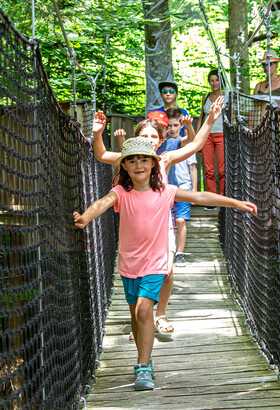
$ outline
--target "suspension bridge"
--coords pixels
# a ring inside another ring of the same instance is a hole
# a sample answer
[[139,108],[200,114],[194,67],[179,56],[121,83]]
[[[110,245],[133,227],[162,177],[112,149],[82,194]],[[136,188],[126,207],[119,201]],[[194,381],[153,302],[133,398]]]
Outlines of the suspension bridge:
[[[167,342],[157,334],[154,355],[156,366],[156,390],[148,393],[131,392],[133,381],[132,365],[135,359],[135,346],[128,341],[129,325],[118,279],[114,281],[118,220],[112,209],[79,233],[73,225],[72,214],[74,209],[85,209],[96,199],[106,194],[111,186],[112,168],[94,160],[90,138],[94,102],[86,101],[82,109],[82,128],[74,118],[66,114],[57,102],[47,79],[37,41],[29,40],[14,28],[6,15],[1,10],[0,131],[1,196],[0,253],[1,267],[0,346],[1,352],[0,387],[1,407],[6,409],[29,408],[55,409],[84,407],[141,408],[141,403],[155,408],[175,405],[179,408],[240,408],[279,409],[280,327],[279,229],[279,178],[280,112],[277,105],[269,104],[264,115],[258,100],[240,93],[230,92],[224,112],[226,176],[226,195],[255,202],[258,207],[258,216],[253,216],[231,209],[222,209],[217,217],[193,207],[193,219],[189,225],[187,252],[188,268],[175,270],[175,284],[168,313],[175,326],[174,336]],[[109,129],[104,132],[105,143],[109,147]]]
[[174,267],[174,286],[168,309],[168,315],[175,329],[173,336],[163,336],[156,332],[153,354],[155,365],[155,391],[134,392],[134,384],[133,363],[136,363],[136,349],[134,344],[129,341],[128,337],[130,330],[130,314],[125,302],[120,278],[116,276],[112,304],[105,323],[106,334],[103,340],[103,353],[100,358],[100,368],[97,372],[95,382],[90,385],[91,393],[86,398],[86,409],[116,408],[137,409],[148,408],[177,408],[194,410],[203,409],[279,409],[280,397],[279,384],[277,374],[260,350],[250,331],[246,318],[232,292],[227,275],[226,263],[220,246],[217,223],[218,219],[218,211],[204,211],[202,207],[194,206],[192,210],[191,220],[187,224],[188,235],[185,251],[187,263],[186,267]]

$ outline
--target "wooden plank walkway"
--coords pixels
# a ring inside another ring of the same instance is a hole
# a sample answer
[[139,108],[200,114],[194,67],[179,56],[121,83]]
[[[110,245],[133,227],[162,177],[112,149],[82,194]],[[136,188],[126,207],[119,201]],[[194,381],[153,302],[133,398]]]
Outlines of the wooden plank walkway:
[[168,316],[174,325],[175,333],[170,337],[164,337],[156,333],[153,355],[156,373],[155,391],[135,392],[133,368],[137,357],[135,345],[127,340],[130,329],[130,319],[129,310],[124,298],[121,281],[117,275],[113,302],[106,323],[106,335],[103,342],[104,354],[101,358],[101,369],[97,373],[96,384],[92,386],[92,394],[86,397],[86,409],[147,409],[168,409],[172,408],[196,410],[217,409],[259,409],[271,410],[280,409],[280,386],[275,372],[269,368],[267,361],[253,341],[243,313],[239,308],[231,293],[226,271],[225,263],[219,243],[217,224],[217,211],[204,211],[203,207],[192,207],[192,217],[188,224],[187,244],[185,250],[187,266],[183,268],[174,268],[174,287],[168,309]]

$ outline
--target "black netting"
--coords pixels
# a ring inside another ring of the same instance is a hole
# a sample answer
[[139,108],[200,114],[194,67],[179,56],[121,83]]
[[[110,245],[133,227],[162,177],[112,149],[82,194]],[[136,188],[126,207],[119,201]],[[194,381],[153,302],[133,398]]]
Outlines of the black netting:
[[223,209],[220,215],[220,232],[231,282],[244,309],[253,333],[262,349],[268,357],[270,361],[280,367],[280,287],[279,252],[280,204],[279,177],[280,111],[276,104],[272,106],[241,94],[238,108],[237,96],[233,94],[229,99],[224,118],[226,181],[225,195],[239,199],[248,200],[257,204],[258,208],[258,215],[254,216],[234,209]]
[[1,357],[0,380],[0,392],[1,408],[10,409],[65,409],[77,406],[81,392],[95,370],[102,340],[106,309],[110,302],[117,238],[117,222],[112,208],[83,231],[79,231],[74,227],[72,213],[74,209],[82,211],[95,199],[106,194],[111,186],[111,167],[95,162],[89,143],[82,136],[78,124],[62,112],[53,95],[44,72],[37,42],[27,40],[13,28],[5,14],[0,10],[0,197],[0,262],[1,266],[0,287],[0,351]]

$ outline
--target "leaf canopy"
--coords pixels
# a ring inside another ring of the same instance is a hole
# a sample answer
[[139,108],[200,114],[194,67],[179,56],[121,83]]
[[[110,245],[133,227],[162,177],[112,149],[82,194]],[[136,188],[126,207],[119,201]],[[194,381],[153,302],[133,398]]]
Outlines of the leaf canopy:
[[[84,69],[88,76],[96,79],[96,90],[97,108],[117,113],[138,114],[145,112],[145,38],[144,25],[165,21],[153,13],[145,19],[143,10],[143,0],[56,0],[70,45],[75,51],[77,61]],[[199,1],[187,2],[180,0],[169,0],[169,10],[165,18],[171,17],[173,32],[172,46],[173,52],[173,67],[175,79],[179,85],[178,105],[184,107],[193,115],[199,114],[202,95],[208,91],[207,76],[210,69],[217,66],[217,60],[214,48],[205,29],[205,22],[202,16]],[[71,72],[65,41],[51,0],[35,0],[35,37],[40,40],[40,47],[46,72],[58,100],[67,100],[71,98],[72,91]],[[224,68],[229,71],[229,58],[225,55],[229,52],[226,48],[226,29],[228,25],[228,0],[209,0],[202,2],[211,32],[215,40],[216,51],[220,52]],[[31,3],[24,0],[1,0],[1,7],[8,15],[15,27],[28,37],[32,36]],[[255,43],[249,48],[251,88],[263,78],[262,69],[258,62],[266,48],[266,41]],[[243,30],[254,31],[262,17],[263,1],[249,1],[248,26]],[[77,86],[77,98],[92,98],[90,82],[76,69]],[[278,34],[280,28],[279,12],[273,12],[271,18],[272,31]],[[272,39],[272,47],[280,54],[280,39]],[[264,26],[259,34],[265,33]],[[154,0],[145,3],[155,4]]]

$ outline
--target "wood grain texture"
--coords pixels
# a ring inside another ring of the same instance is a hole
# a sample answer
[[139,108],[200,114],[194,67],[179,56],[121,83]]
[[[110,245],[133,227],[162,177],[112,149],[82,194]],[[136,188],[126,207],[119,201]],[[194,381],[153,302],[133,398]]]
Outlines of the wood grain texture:
[[93,394],[86,396],[87,409],[167,409],[212,410],[216,409],[255,410],[272,410],[280,409],[280,385],[275,371],[270,369],[267,361],[252,338],[251,334],[244,315],[232,294],[227,276],[225,263],[219,243],[217,224],[217,211],[210,212],[204,211],[202,207],[192,207],[192,216],[188,226],[188,233],[185,250],[187,266],[183,268],[174,268],[174,286],[167,313],[175,329],[174,335],[167,337],[156,334],[153,353],[156,375],[154,391],[135,392],[133,368],[137,355],[134,343],[129,342],[130,322],[129,310],[124,298],[120,277],[116,274],[115,290],[110,311],[106,321],[106,335],[103,341],[104,353],[101,358],[101,368],[96,374],[96,384],[91,386]]

